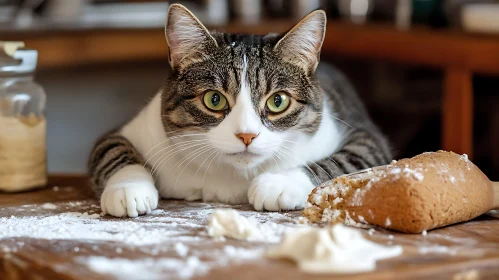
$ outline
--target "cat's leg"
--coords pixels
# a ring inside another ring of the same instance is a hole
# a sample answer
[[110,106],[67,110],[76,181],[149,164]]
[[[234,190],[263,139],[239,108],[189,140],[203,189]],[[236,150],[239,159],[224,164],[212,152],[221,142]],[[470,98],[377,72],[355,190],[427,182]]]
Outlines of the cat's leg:
[[392,159],[392,155],[387,140],[375,127],[369,128],[358,129],[349,134],[343,146],[333,154],[319,161],[309,164],[309,168],[315,173],[308,171],[311,178],[316,176],[323,182],[343,174],[347,174],[376,166],[388,164]]
[[94,187],[97,194],[101,194],[101,207],[103,212],[118,217],[136,217],[139,215],[149,213],[158,206],[158,192],[154,184],[154,180],[149,171],[144,165],[144,162],[142,157],[128,140],[122,136],[114,134],[102,138],[95,146],[92,152],[89,163],[89,170]]
[[253,180],[248,191],[248,197],[250,204],[252,204],[256,210],[267,210],[272,211],[303,209],[308,195],[315,186],[309,176],[303,168],[296,168],[284,172],[272,173],[265,173],[260,175]]
[[273,211],[302,209],[306,203],[308,195],[315,186],[330,179],[346,173],[350,173],[370,167],[386,164],[391,160],[391,156],[386,139],[376,130],[357,130],[349,135],[346,140],[344,145],[338,151],[331,155],[327,156],[323,159],[309,164],[308,168],[304,167],[276,173],[265,173],[260,175],[253,180],[248,191],[248,196],[249,202],[253,205],[256,210],[266,210]]

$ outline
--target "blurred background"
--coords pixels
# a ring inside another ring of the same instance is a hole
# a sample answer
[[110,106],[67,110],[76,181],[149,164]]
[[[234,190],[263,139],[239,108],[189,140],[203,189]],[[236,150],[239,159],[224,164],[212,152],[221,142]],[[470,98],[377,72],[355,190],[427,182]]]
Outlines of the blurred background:
[[[390,139],[397,158],[413,156],[424,151],[434,151],[443,148],[469,154],[473,160],[491,179],[499,180],[499,1],[439,0],[200,0],[196,1],[175,1],[190,8],[208,28],[233,32],[262,34],[287,31],[299,19],[314,9],[323,8],[328,14],[327,36],[322,51],[322,61],[331,62],[346,73],[365,102],[372,117]],[[161,85],[167,66],[167,49],[163,28],[169,3],[164,1],[55,0],[0,0],[0,41],[25,41],[26,47],[38,50],[39,54],[36,80],[47,91],[48,159],[50,173],[85,173],[88,154],[97,137],[127,120],[136,114]]]

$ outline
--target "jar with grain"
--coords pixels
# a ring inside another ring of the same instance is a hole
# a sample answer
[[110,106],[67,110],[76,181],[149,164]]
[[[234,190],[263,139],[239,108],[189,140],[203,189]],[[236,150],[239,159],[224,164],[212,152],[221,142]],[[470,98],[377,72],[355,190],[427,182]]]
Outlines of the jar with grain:
[[17,192],[46,186],[47,182],[46,153],[46,124],[45,115],[46,95],[44,89],[34,81],[34,74],[37,63],[37,51],[23,48],[23,44],[16,42],[0,42],[0,191],[9,192]]

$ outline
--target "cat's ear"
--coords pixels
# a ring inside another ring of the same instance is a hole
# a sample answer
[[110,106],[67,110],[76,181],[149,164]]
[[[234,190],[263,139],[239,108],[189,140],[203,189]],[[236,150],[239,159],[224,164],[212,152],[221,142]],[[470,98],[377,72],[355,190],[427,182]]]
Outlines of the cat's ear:
[[309,73],[314,72],[319,62],[320,52],[325,34],[327,18],[325,12],[321,10],[316,10],[306,16],[281,38],[273,49],[278,52],[283,59],[289,62],[304,68]]
[[172,68],[182,68],[194,62],[202,60],[208,55],[208,49],[218,47],[216,40],[211,35],[204,25],[185,7],[179,4],[172,4],[169,8],[165,30],[165,34],[169,49],[169,61]]

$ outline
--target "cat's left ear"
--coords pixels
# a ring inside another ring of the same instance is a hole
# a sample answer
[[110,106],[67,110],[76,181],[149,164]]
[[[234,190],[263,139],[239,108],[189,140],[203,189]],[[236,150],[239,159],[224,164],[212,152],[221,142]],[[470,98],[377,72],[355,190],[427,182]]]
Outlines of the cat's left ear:
[[165,28],[165,34],[169,49],[169,59],[171,67],[179,69],[183,68],[194,62],[204,60],[208,55],[209,50],[218,47],[216,40],[212,37],[206,28],[189,10],[182,5],[178,4],[173,4],[169,7],[167,20]]
[[278,52],[283,59],[289,62],[304,68],[307,73],[311,73],[314,72],[319,62],[320,56],[320,52],[325,35],[327,18],[325,12],[321,10],[317,10],[312,12],[305,17],[281,38],[273,49]]

